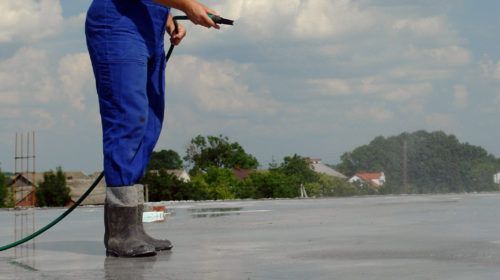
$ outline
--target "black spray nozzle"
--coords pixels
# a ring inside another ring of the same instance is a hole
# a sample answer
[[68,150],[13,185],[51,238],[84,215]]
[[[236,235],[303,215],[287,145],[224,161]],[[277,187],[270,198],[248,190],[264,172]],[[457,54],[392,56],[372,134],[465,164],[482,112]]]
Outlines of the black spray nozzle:
[[234,25],[234,21],[232,20],[227,19],[216,15],[213,15],[209,14],[209,15],[213,21],[217,24],[232,25]]
[[[234,25],[234,20],[227,19],[217,15],[209,14],[208,15],[216,24],[233,25]],[[173,19],[174,23],[176,26],[177,29],[177,21],[180,20],[189,20],[189,18],[187,16],[183,15],[179,16],[174,16]]]

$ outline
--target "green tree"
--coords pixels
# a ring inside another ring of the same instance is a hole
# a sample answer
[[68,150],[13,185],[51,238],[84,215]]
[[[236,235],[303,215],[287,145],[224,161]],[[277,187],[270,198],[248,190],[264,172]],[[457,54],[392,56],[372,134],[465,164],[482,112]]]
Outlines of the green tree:
[[234,193],[237,181],[232,171],[228,169],[223,168],[209,167],[207,173],[203,174],[205,181],[208,185],[208,199],[216,200],[223,199],[234,199],[235,195]]
[[269,171],[264,171],[251,173],[249,176],[239,183],[235,192],[237,197],[242,198],[254,198],[258,199],[265,198],[293,198],[299,196],[299,190],[294,183],[295,177],[288,176],[281,172],[274,170]]
[[143,184],[148,186],[149,196],[150,201],[182,200],[201,200],[208,199],[208,187],[205,188],[205,181],[201,182],[198,177],[192,177],[190,182],[185,182],[173,174],[168,174],[165,170],[161,170],[157,173],[147,173],[142,180]]
[[208,136],[204,137],[199,135],[192,139],[186,151],[186,155],[184,158],[193,168],[191,173],[195,173],[199,170],[206,171],[211,167],[225,168],[230,169],[238,167],[244,169],[253,169],[257,168],[259,164],[256,158],[250,154],[246,153],[239,143],[235,142],[230,142],[228,138],[222,135],[216,136]]
[[[329,176],[325,174],[320,174],[319,177],[318,183],[320,187],[319,195],[323,197],[340,197],[358,195],[359,193],[358,189],[353,185],[351,184],[345,179]],[[306,184],[306,190],[310,193]]]
[[169,170],[174,169],[181,169],[183,166],[183,162],[181,158],[177,152],[173,150],[160,150],[162,151],[152,153],[148,167],[148,170],[160,170],[165,169]]
[[298,190],[300,186],[309,183],[317,182],[319,178],[318,174],[313,170],[311,169],[310,165],[305,158],[295,154],[292,156],[286,156],[283,161],[280,165],[275,171],[280,172],[288,177],[288,181],[290,185],[294,187]]
[[[351,176],[358,172],[385,172],[387,183],[380,191],[384,193],[395,193],[406,192],[417,193],[479,191],[494,190],[493,177],[494,172],[499,169],[499,160],[482,148],[465,143],[461,143],[454,135],[448,135],[441,131],[434,132],[418,131],[413,133],[406,133],[387,138],[379,136],[369,143],[343,155],[337,169],[346,175]],[[403,177],[405,165],[407,177],[406,186]]]
[[7,182],[6,178],[4,174],[0,168],[0,207],[5,207],[6,205],[6,200],[8,199]]
[[63,171],[61,167],[57,167],[56,172],[53,171],[45,172],[43,182],[40,183],[36,193],[38,204],[40,206],[47,206],[51,207],[64,206],[66,205],[70,198],[70,190],[66,184],[66,178]]

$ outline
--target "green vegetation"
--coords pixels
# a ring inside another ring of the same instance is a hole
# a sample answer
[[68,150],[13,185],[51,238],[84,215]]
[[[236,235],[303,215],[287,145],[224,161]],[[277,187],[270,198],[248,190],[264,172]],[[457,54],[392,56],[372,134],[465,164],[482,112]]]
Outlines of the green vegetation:
[[148,165],[148,170],[159,170],[163,169],[167,170],[182,169],[183,165],[183,161],[177,152],[172,150],[162,150],[158,152],[154,152],[151,156],[150,161]]
[[246,153],[239,143],[235,142],[231,143],[228,138],[221,135],[219,136],[208,136],[204,137],[199,135],[191,140],[186,152],[185,161],[192,166],[192,175],[199,171],[206,171],[211,167],[233,169],[231,168],[252,169],[258,168],[259,164],[255,157]]
[[[150,186],[150,200],[186,200],[249,198],[292,198],[300,196],[300,187],[304,186],[310,197],[331,197],[381,194],[488,191],[498,190],[498,186],[493,183],[493,174],[500,170],[500,160],[489,154],[483,148],[464,143],[460,143],[456,137],[442,132],[433,132],[417,131],[387,138],[377,137],[367,145],[359,147],[341,156],[341,163],[332,167],[350,177],[358,172],[384,172],[386,176],[386,184],[378,189],[374,188],[368,184],[358,183],[350,184],[347,180],[316,173],[310,167],[306,159],[298,155],[286,156],[281,163],[272,162],[267,170],[256,170],[258,163],[254,156],[246,153],[239,143],[230,141],[224,136],[198,136],[192,139],[184,157],[190,167],[191,182],[184,182],[172,175],[162,172],[146,175],[143,181]],[[154,154],[153,159],[164,159],[153,164],[158,170],[162,166],[168,166],[167,162],[175,162],[177,166],[181,166],[182,162],[174,151],[162,151]],[[245,178],[239,181],[232,172],[233,168],[249,169],[254,170]],[[404,169],[406,165],[406,182],[404,178]]]
[[2,207],[6,207],[6,201],[8,197],[7,184],[7,179],[1,169],[0,170],[0,208]]
[[58,167],[55,172],[51,170],[51,171],[44,173],[44,180],[40,183],[36,193],[37,200],[38,206],[57,206],[65,206],[70,199],[70,190],[66,184],[66,178],[63,172],[61,167]]
[[[190,141],[183,161],[180,155],[172,150],[164,150],[153,153],[146,173],[142,181],[148,188],[150,201],[171,200],[216,200],[233,199],[294,198],[300,196],[300,187],[304,187],[310,197],[339,197],[361,195],[411,193],[428,193],[494,191],[499,189],[500,185],[494,184],[492,175],[500,171],[500,160],[489,154],[483,148],[460,142],[455,136],[439,132],[418,131],[390,137],[377,137],[369,143],[342,155],[340,164],[331,167],[350,177],[359,172],[385,172],[386,182],[380,189],[366,183],[350,183],[345,179],[319,174],[312,170],[307,159],[299,155],[285,156],[281,162],[271,162],[267,170],[257,170],[259,163],[253,155],[247,153],[238,142],[231,142],[226,136],[197,136]],[[51,171],[44,174],[44,180],[36,192],[39,206],[64,206],[70,198],[63,171],[59,167],[55,172]],[[5,175],[0,172],[0,207],[11,206],[12,195],[7,191]],[[169,170],[181,169],[189,165],[190,182],[184,182]],[[245,172],[237,174],[245,178],[237,178],[233,169],[240,169]]]
[[[338,170],[348,176],[363,171],[385,171],[387,182],[380,193],[430,193],[488,191],[498,190],[493,181],[493,176],[500,168],[500,160],[489,154],[483,148],[464,143],[460,143],[454,135],[447,135],[443,132],[434,132],[418,131],[413,133],[404,133],[397,136],[385,138],[380,136],[376,138],[368,144],[357,148],[351,152],[343,154],[341,158],[342,162],[337,166]],[[404,179],[406,166],[406,183]],[[406,153],[406,164],[404,161]]]

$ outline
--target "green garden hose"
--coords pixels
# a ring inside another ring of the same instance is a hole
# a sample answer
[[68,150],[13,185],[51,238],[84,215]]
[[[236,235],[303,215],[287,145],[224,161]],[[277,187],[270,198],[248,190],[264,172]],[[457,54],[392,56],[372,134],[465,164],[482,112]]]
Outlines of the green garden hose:
[[58,217],[50,223],[45,226],[32,234],[21,239],[7,245],[0,247],[0,251],[4,251],[12,248],[22,244],[38,236],[54,226],[58,223],[68,215],[82,203],[95,188],[102,179],[105,173],[101,172],[101,173],[96,179],[87,191],[76,201],[74,205],[73,205]]

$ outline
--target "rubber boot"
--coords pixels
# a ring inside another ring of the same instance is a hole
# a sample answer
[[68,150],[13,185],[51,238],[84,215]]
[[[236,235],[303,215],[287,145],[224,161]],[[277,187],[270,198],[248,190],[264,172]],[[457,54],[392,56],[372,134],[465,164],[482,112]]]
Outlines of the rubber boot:
[[162,240],[156,239],[147,234],[144,229],[143,224],[144,199],[144,185],[136,184],[138,199],[137,223],[137,230],[139,235],[141,239],[150,244],[154,246],[156,251],[160,251],[169,250],[173,247],[172,243],[168,240]]
[[105,213],[105,233],[104,240],[107,256],[124,257],[144,257],[157,255],[153,246],[142,240],[137,229],[137,189],[133,186],[126,186],[124,187],[108,187],[106,192]]

